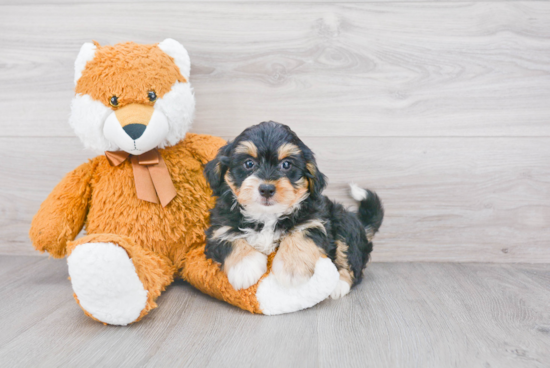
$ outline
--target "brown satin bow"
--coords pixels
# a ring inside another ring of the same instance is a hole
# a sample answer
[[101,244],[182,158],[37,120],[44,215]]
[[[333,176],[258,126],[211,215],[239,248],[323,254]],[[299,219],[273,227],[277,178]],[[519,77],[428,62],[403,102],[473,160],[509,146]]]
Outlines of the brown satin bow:
[[110,164],[114,166],[121,165],[130,155],[133,169],[137,198],[154,203],[159,203],[159,199],[164,208],[176,195],[176,191],[165,163],[157,148],[143,154],[136,156],[123,151],[105,151],[105,155]]

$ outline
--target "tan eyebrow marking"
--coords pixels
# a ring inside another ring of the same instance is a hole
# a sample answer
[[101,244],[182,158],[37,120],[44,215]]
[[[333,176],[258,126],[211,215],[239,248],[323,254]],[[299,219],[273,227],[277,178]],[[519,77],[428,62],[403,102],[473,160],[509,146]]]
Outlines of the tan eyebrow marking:
[[279,147],[278,152],[278,159],[281,160],[291,155],[298,155],[302,152],[301,151],[297,146],[291,143],[285,143]]
[[257,158],[257,148],[252,141],[243,141],[239,143],[239,144],[235,149],[235,153],[242,153],[247,154],[255,158]]

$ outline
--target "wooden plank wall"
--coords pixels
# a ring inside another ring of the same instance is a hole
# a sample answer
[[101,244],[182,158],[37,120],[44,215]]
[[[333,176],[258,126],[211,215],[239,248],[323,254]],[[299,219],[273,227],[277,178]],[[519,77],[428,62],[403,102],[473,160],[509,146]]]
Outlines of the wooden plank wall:
[[522,1],[428,2],[252,2],[141,2],[130,4],[115,0],[101,3],[77,4],[63,1],[27,2],[4,1],[0,6],[0,254],[34,254],[27,236],[30,220],[41,202],[63,175],[94,153],[84,151],[67,123],[73,86],[73,62],[82,43],[95,39],[104,45],[129,40],[150,44],[171,36],[184,44],[192,57],[192,81],[197,97],[197,113],[193,131],[232,138],[247,126],[270,119],[290,125],[317,154],[320,167],[331,179],[327,194],[350,205],[345,186],[352,181],[377,190],[386,204],[386,220],[375,244],[374,261],[433,261],[550,262],[550,3]]

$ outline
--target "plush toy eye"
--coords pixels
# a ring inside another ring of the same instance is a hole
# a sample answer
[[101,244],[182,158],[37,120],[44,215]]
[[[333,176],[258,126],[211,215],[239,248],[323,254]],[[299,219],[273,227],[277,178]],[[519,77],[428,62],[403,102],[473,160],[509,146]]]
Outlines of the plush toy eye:
[[244,165],[245,169],[250,170],[253,168],[254,168],[255,164],[253,160],[248,160],[244,162]]
[[290,161],[283,161],[281,164],[281,168],[286,171],[288,171],[291,167],[292,165]]
[[149,91],[148,93],[148,97],[149,101],[154,102],[157,98],[157,96],[155,92],[153,91]]
[[118,97],[116,96],[112,96],[110,100],[110,104],[111,106],[116,107],[118,106]]

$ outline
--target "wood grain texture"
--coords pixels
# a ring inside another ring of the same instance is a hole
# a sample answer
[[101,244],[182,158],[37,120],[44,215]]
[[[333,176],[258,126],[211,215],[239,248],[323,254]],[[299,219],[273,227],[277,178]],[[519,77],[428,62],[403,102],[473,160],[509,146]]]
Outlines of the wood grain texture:
[[[330,138],[312,137],[303,139],[317,155],[319,167],[329,178],[328,196],[350,206],[354,204],[347,195],[348,183],[353,182],[376,190],[384,201],[386,216],[381,231],[375,238],[374,261],[546,262],[550,262],[550,168],[547,163],[550,155],[550,138]],[[65,174],[93,155],[82,150],[77,138],[0,138],[0,172],[10,174],[0,176],[0,209],[4,215],[0,218],[0,254],[34,254],[27,235],[30,222],[39,205]],[[29,155],[30,150],[36,150],[40,155]]]
[[33,257],[0,257],[0,264],[7,262],[21,265],[20,270],[3,277],[0,283],[0,365],[10,367],[52,367],[67,366],[90,367],[282,367],[499,367],[503,368],[546,367],[550,357],[550,322],[548,318],[550,265],[526,265],[402,263],[377,263],[368,267],[363,282],[342,300],[328,300],[311,309],[287,315],[269,317],[250,314],[204,295],[182,282],[175,283],[159,298],[159,307],[137,324],[126,327],[105,326],[86,317],[73,300],[65,261]]
[[135,3],[130,10],[127,4],[61,4],[22,6],[3,6],[0,15],[0,84],[0,110],[4,112],[0,136],[72,136],[67,120],[72,89],[73,63],[81,44],[94,39],[104,44],[130,40],[149,43],[158,42],[168,36],[178,39],[189,49],[192,62],[192,80],[197,96],[196,132],[232,137],[251,124],[270,119],[290,124],[303,136],[549,136],[550,92],[550,2],[429,2],[324,4],[276,3]]
[[[370,268],[366,285],[351,293],[349,298],[328,303],[330,307],[319,308],[319,320],[328,322],[319,324],[319,336],[327,336],[319,346],[320,360],[327,366],[364,367],[513,367],[546,367],[550,359],[547,307],[549,300],[547,278],[542,285],[540,279],[548,276],[548,266],[468,264],[373,264]],[[531,273],[531,277],[524,276],[525,271]]]

